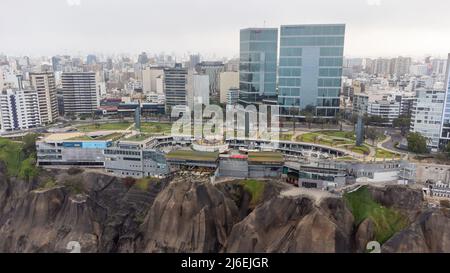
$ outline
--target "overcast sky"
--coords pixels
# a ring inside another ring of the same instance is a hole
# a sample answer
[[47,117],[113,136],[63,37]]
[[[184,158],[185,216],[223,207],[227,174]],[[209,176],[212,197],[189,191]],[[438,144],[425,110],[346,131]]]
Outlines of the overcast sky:
[[12,55],[41,55],[89,53],[137,53],[143,51],[151,53],[175,53],[179,55],[195,52],[211,57],[230,57],[237,56],[239,52],[239,29],[250,27],[278,27],[282,24],[343,23],[347,24],[345,47],[345,55],[352,57],[369,57],[405,55],[420,57],[428,55],[445,57],[450,50],[450,1],[446,0],[0,0],[0,52]]

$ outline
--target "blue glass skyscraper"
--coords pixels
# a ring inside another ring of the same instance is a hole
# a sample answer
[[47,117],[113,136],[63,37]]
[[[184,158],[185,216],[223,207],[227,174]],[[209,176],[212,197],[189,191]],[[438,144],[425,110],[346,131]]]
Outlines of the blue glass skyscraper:
[[274,98],[276,101],[276,85],[278,38],[278,28],[249,28],[240,30],[240,81],[239,102],[245,104],[251,104],[258,103],[267,98]]
[[448,55],[446,74],[445,81],[445,92],[446,92],[443,110],[441,125],[441,141],[444,144],[448,143],[450,139],[450,52]]
[[332,24],[330,25],[282,25],[280,31],[280,52],[278,82],[279,91],[278,102],[280,105],[281,114],[288,115],[299,115],[304,108],[314,109],[314,115],[325,117],[334,117],[339,109],[339,100],[341,85],[345,28],[345,24]]

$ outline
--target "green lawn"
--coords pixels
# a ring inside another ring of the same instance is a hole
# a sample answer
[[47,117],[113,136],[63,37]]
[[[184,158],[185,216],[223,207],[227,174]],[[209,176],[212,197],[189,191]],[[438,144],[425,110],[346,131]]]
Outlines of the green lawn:
[[349,145],[354,143],[354,137],[353,132],[337,131],[320,131],[316,132],[306,133],[297,137],[297,141],[303,142],[312,143],[328,146]]
[[383,149],[377,148],[377,152],[376,154],[377,158],[383,158],[390,159],[400,157],[400,155]]
[[113,131],[114,130],[126,130],[133,123],[127,122],[117,122],[113,123],[106,123],[102,124],[96,123],[85,125],[77,126],[78,131],[87,132],[109,130]]
[[176,151],[172,151],[165,156],[169,159],[186,160],[201,161],[215,161],[218,159],[219,153],[217,152],[204,152],[189,150],[174,150]]
[[339,160],[346,161],[355,160],[353,157],[349,156],[343,156],[345,157],[340,157],[336,159]]
[[22,150],[23,144],[19,142],[14,142],[8,139],[0,138],[0,160],[4,162],[6,166],[7,170],[7,174],[10,176],[17,176],[21,178],[36,177],[38,173],[38,170],[35,165],[36,160],[34,155],[27,157],[24,154]]
[[170,134],[171,132],[172,124],[168,123],[147,122],[142,122],[144,123],[141,123],[141,132],[151,134]]
[[320,134],[316,133],[306,133],[297,137],[297,141],[311,143],[315,143],[316,139]]
[[370,150],[367,146],[363,145],[364,146],[354,146],[350,148],[351,151],[356,153],[363,154],[367,155],[370,154]]
[[146,134],[139,134],[137,135],[136,135],[126,138],[126,140],[131,141],[142,141],[150,137],[150,135]]
[[403,229],[408,225],[408,221],[407,217],[403,215],[395,209],[385,207],[376,202],[371,196],[368,188],[364,186],[354,192],[345,194],[344,198],[351,210],[355,219],[355,224],[358,225],[364,220],[368,218],[373,221],[375,228],[375,239],[382,244],[390,238],[397,232]]
[[316,132],[327,136],[335,137],[346,138],[352,140],[356,140],[355,135],[353,131],[338,131],[331,130],[327,131],[322,131]]
[[265,182],[252,179],[248,179],[240,182],[240,183],[244,188],[247,192],[251,194],[251,199],[250,204],[254,206],[255,205],[256,205],[262,200],[264,192],[265,186]]
[[248,155],[248,161],[255,162],[284,162],[284,158],[282,153],[278,152],[249,152]]
[[289,141],[291,141],[293,136],[293,134],[291,133],[281,133],[280,136],[280,140]]

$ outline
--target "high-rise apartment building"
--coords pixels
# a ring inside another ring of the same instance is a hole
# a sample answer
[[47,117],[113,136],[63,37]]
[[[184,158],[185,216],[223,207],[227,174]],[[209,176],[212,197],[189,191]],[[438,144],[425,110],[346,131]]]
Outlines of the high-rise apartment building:
[[246,104],[260,103],[265,99],[272,99],[276,97],[276,84],[277,62],[278,38],[278,28],[248,28],[240,30],[240,48],[239,89],[239,102]]
[[38,101],[40,110],[41,124],[48,124],[54,122],[58,116],[58,107],[56,86],[55,81],[55,77],[53,72],[43,72],[39,73],[31,73],[29,74],[31,86],[37,91],[38,97]]
[[166,113],[171,113],[171,109],[177,106],[187,106],[187,69],[181,67],[181,64],[177,64],[172,68],[168,68],[164,69],[164,90],[166,98],[165,103]]
[[38,94],[36,90],[28,89],[24,90],[20,89],[15,90],[11,89],[6,89],[0,92],[0,119],[1,131],[8,131],[30,129],[41,125],[40,113],[38,99]]
[[402,76],[406,74],[409,74],[409,70],[412,62],[412,59],[408,57],[400,57],[402,56],[390,60],[390,74],[393,75]]
[[66,72],[62,74],[62,89],[64,105],[64,112],[67,114],[91,114],[96,110],[99,105],[99,95],[97,92],[96,80],[96,76],[94,72]]
[[287,25],[281,26],[280,33],[280,45],[279,76],[278,80],[279,92],[278,101],[280,105],[280,111],[282,115],[299,115],[300,111],[308,107],[316,109],[314,115],[325,117],[330,117],[335,116],[339,109],[342,71],[345,28],[345,24],[332,24],[328,25]]

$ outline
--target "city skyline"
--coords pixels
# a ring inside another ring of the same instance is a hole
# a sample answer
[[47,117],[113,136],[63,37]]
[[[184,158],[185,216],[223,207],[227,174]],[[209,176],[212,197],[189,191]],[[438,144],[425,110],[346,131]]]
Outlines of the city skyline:
[[[126,6],[120,1],[91,0],[76,0],[13,1],[7,0],[0,4],[3,14],[0,20],[0,35],[4,41],[0,47],[0,53],[11,55],[42,55],[103,53],[107,54],[149,52],[164,52],[178,56],[198,52],[207,59],[226,57],[231,58],[239,55],[239,29],[251,27],[276,27],[287,24],[343,23],[347,25],[344,56],[349,57],[383,57],[410,56],[418,58],[428,55],[445,58],[448,52],[450,20],[444,12],[450,8],[450,4],[443,1],[433,0],[425,2],[421,1],[350,0],[342,1],[319,0],[314,2],[306,1],[247,1],[243,3],[225,3],[200,0],[186,2],[174,0],[145,3],[136,0],[128,1]],[[17,14],[22,22],[17,25]]]

